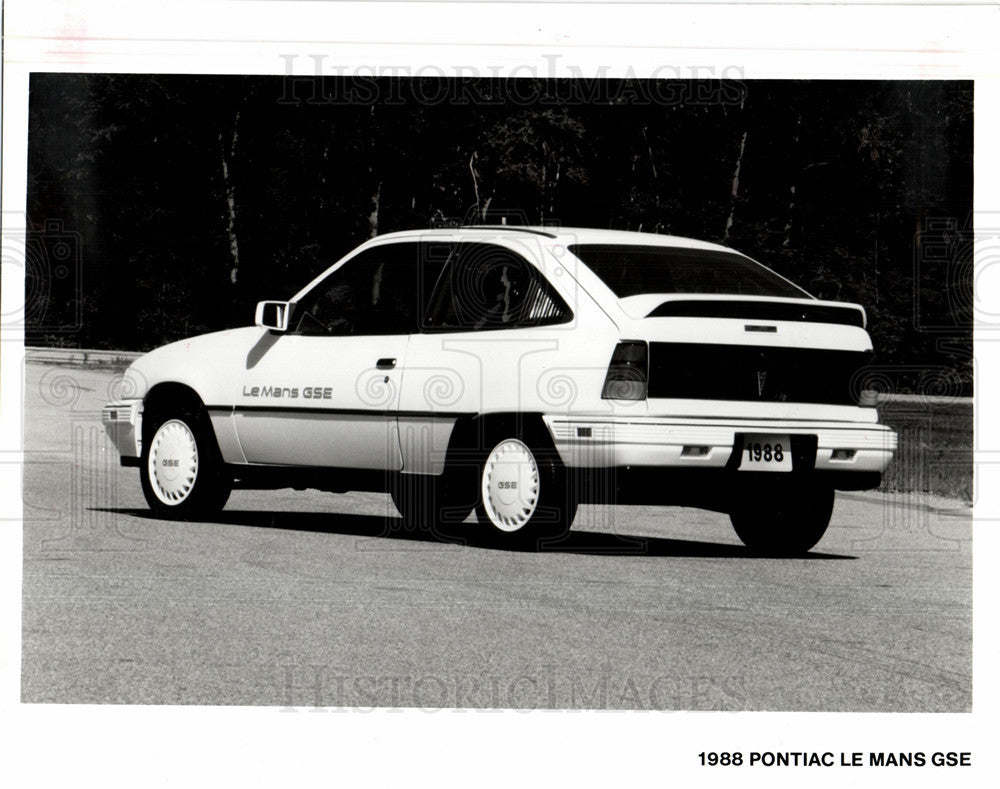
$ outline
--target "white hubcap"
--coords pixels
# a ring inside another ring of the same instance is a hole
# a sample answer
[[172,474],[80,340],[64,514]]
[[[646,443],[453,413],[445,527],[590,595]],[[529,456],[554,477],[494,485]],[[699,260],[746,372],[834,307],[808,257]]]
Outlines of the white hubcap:
[[187,499],[193,489],[199,468],[197,443],[189,426],[180,420],[170,420],[162,425],[153,436],[148,457],[148,471],[152,489],[159,500],[168,505],[178,505]]
[[529,521],[537,507],[540,491],[540,480],[538,468],[531,450],[522,442],[516,439],[506,439],[494,448],[485,461],[481,484],[483,506],[491,522],[498,528],[506,532],[517,531]]

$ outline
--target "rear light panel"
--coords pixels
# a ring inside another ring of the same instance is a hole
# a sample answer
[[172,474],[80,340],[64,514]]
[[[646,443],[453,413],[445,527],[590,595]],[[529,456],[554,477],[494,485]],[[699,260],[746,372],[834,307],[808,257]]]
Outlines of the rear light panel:
[[781,403],[809,403],[852,406],[858,404],[860,384],[866,381],[858,374],[870,364],[871,354],[867,351],[847,351],[821,348],[703,343],[652,342],[649,346],[648,397],[653,399],[716,400]]
[[643,341],[629,341],[621,341],[616,347],[609,365],[602,392],[602,399],[625,401],[637,401],[646,399],[647,395],[649,362],[648,344]]

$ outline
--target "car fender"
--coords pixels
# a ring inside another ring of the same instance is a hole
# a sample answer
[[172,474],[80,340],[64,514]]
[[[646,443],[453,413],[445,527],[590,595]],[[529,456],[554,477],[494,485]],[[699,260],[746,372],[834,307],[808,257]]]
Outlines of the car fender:
[[249,364],[250,351],[267,331],[257,327],[245,327],[202,335],[160,347],[142,356],[134,362],[126,373],[126,379],[132,396],[142,398],[159,383],[182,383],[194,390],[205,405],[231,406],[239,375]]

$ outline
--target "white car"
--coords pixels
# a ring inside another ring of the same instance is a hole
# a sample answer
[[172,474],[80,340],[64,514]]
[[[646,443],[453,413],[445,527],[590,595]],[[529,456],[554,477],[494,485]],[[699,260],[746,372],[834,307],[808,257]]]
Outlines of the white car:
[[872,348],[862,306],[817,300],[785,278],[732,249],[701,241],[622,231],[501,226],[400,232],[374,238],[346,256],[288,300],[258,303],[255,326],[213,333],[158,348],[137,360],[125,374],[130,396],[104,406],[103,422],[125,465],[138,465],[145,497],[156,515],[175,518],[202,516],[223,507],[234,486],[389,491],[408,528],[462,523],[474,509],[481,525],[509,538],[549,538],[566,533],[581,501],[637,501],[692,505],[728,512],[739,537],[754,551],[785,554],[807,551],[822,538],[831,516],[835,490],[876,488],[896,448],[896,438],[858,388],[858,371],[868,365]]

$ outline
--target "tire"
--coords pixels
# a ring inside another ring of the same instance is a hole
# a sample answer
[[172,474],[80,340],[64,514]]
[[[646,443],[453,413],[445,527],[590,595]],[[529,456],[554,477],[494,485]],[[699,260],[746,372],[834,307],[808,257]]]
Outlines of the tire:
[[833,509],[835,494],[832,488],[815,485],[795,485],[787,483],[778,485],[763,484],[758,487],[745,486],[738,497],[739,503],[730,511],[730,518],[735,531],[741,540],[754,554],[772,556],[792,556],[805,554],[819,542],[828,527]]
[[185,520],[218,512],[224,507],[232,491],[232,478],[224,466],[207,416],[201,408],[197,410],[179,410],[174,413],[154,414],[148,432],[145,431],[140,467],[140,473],[143,493],[153,513],[159,518]]
[[460,485],[455,473],[447,472],[437,476],[400,474],[396,476],[390,489],[391,498],[402,519],[401,528],[408,532],[425,532],[444,537],[451,536],[451,532],[468,517],[475,507],[475,501],[462,502],[460,494],[465,486]]
[[554,449],[524,433],[507,430],[495,435],[487,444],[491,448],[485,452],[479,467],[479,499],[476,509],[479,522],[504,542],[538,545],[539,540],[556,540],[566,535],[576,514],[577,501],[569,496],[566,471]]

